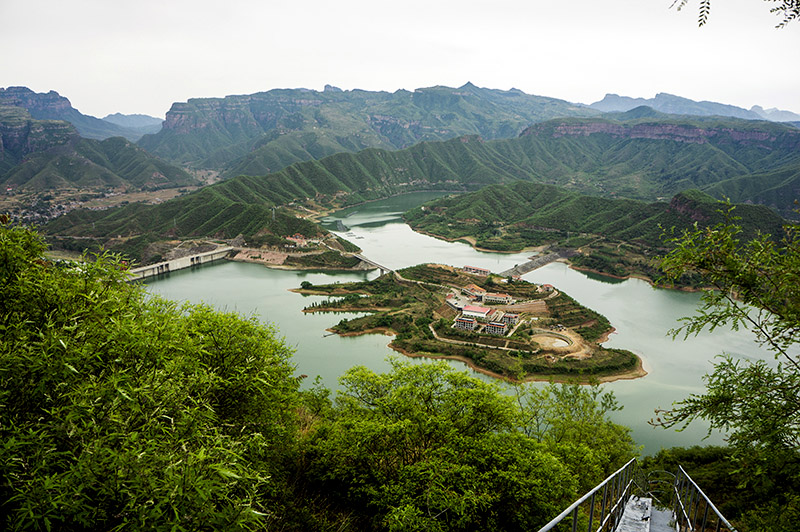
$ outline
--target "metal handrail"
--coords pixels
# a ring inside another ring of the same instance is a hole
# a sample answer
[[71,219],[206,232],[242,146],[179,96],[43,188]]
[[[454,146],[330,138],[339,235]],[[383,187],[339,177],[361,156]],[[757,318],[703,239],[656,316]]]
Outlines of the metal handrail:
[[[566,517],[572,514],[572,531],[577,532],[578,511],[581,504],[589,500],[589,522],[587,531],[591,531],[595,512],[596,494],[603,488],[600,516],[601,524],[596,530],[599,531],[603,529],[612,517],[616,516],[617,523],[634,480],[634,473],[637,463],[635,457],[591,490],[543,527],[537,532],[546,532],[551,530]],[[608,490],[610,486],[612,492],[610,501]]]
[[[738,532],[723,516],[702,490],[680,465],[675,480],[674,488],[675,500],[675,514],[680,531],[694,532],[696,530],[705,531],[709,516],[709,510],[716,514],[717,520],[715,531],[720,532],[723,524],[731,532]],[[699,530],[695,528],[701,508],[702,503],[706,503]]]

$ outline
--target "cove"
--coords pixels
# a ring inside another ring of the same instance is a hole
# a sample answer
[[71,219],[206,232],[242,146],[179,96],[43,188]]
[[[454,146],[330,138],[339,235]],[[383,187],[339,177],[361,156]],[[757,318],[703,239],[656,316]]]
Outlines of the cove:
[[[669,408],[672,403],[704,390],[703,375],[711,371],[714,358],[723,352],[735,357],[772,359],[772,355],[758,348],[750,332],[719,330],[686,339],[672,339],[667,332],[678,325],[678,318],[694,314],[700,294],[657,289],[638,279],[619,280],[573,270],[561,263],[553,263],[524,275],[525,280],[555,285],[585,305],[605,315],[617,330],[604,345],[631,350],[641,357],[648,375],[639,379],[618,381],[603,385],[606,390],[612,390],[624,409],[611,415],[616,421],[632,428],[634,438],[646,454],[653,454],[663,447],[724,443],[722,436],[715,432],[706,440],[707,425],[695,421],[683,432],[652,427],[647,422],[655,417],[655,408]],[[191,270],[180,271],[147,283],[148,292],[173,300],[207,303],[220,310],[256,316],[274,327],[296,351],[294,358],[298,374],[309,375],[304,384],[310,385],[318,374],[327,387],[336,389],[340,375],[354,365],[364,365],[376,371],[387,370],[386,356],[394,353],[387,345],[391,339],[381,335],[350,337],[329,336],[326,329],[345,317],[356,317],[354,313],[302,313],[302,308],[325,297],[301,295],[287,291],[305,281],[318,284],[374,279],[378,272],[323,272],[273,270],[254,264],[221,261]],[[472,265],[498,272],[527,261],[531,253],[504,254],[480,252],[461,242],[447,242],[414,232],[402,222],[401,213],[440,194],[416,193],[352,207],[324,219],[323,225],[362,248],[364,256],[395,269],[426,262],[442,263],[457,266]],[[458,368],[467,368],[462,363],[452,362]],[[425,363],[424,359],[410,359],[417,363]],[[476,373],[479,378],[492,379]]]

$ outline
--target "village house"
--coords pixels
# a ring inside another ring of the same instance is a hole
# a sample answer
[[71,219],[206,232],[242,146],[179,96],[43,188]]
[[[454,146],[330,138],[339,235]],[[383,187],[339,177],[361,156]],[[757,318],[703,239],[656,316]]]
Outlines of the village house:
[[448,293],[445,300],[448,305],[455,310],[461,311],[464,305],[462,300],[456,296],[458,294],[452,293]]
[[490,270],[482,268],[471,266],[464,266],[463,269],[464,272],[482,276],[487,276],[491,273]]
[[541,286],[541,290],[545,292],[553,292],[554,290],[554,286],[551,284],[542,284]]
[[469,284],[461,289],[462,293],[470,297],[480,301],[487,292],[486,290],[474,284]]
[[516,324],[519,320],[519,314],[513,313],[505,313],[502,317],[502,321],[508,325],[511,326],[516,325]]

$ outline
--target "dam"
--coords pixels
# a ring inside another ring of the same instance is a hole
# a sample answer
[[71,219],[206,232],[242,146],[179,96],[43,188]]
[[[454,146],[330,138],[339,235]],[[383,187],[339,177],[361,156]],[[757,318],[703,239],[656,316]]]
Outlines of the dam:
[[230,247],[222,247],[215,250],[197,254],[182,257],[145,266],[130,269],[131,276],[130,281],[135,281],[142,280],[175,271],[199,265],[209,263],[226,257],[236,248]]

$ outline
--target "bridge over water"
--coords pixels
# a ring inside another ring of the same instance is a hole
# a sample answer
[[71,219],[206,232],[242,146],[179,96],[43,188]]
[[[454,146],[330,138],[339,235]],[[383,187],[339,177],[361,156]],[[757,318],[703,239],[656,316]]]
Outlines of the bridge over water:
[[360,254],[353,254],[353,256],[359,259],[363,262],[375,268],[379,269],[382,275],[388,272],[391,273],[395,273],[394,270],[386,266],[380,264]]

